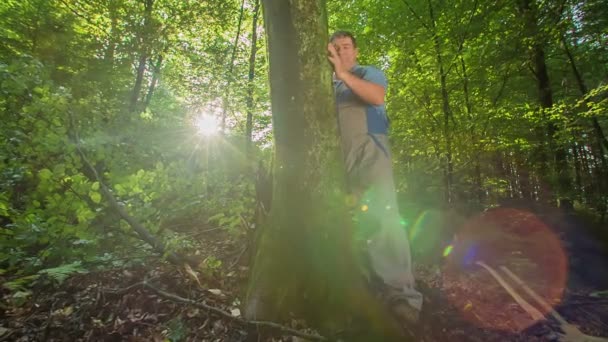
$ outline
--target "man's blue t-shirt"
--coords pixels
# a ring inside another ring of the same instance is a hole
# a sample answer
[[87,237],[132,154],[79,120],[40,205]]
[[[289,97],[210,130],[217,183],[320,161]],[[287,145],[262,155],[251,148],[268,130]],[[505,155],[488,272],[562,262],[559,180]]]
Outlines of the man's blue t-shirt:
[[[365,104],[366,108],[368,133],[377,134],[387,134],[388,130],[388,118],[384,104],[376,106],[368,104]],[[386,91],[388,84],[387,79],[382,71],[372,66],[364,66],[356,65],[349,71],[358,77],[365,80],[382,86]],[[336,80],[334,83],[336,94],[336,100],[338,104],[348,102],[355,102],[361,100],[349,88],[345,86],[341,80]]]

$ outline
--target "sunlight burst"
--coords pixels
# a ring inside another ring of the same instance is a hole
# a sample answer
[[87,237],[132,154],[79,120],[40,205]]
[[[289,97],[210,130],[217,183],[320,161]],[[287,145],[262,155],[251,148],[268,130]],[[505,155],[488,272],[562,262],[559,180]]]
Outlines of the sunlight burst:
[[217,134],[220,130],[220,123],[217,117],[207,114],[200,114],[195,120],[195,125],[199,134],[203,136],[212,136]]

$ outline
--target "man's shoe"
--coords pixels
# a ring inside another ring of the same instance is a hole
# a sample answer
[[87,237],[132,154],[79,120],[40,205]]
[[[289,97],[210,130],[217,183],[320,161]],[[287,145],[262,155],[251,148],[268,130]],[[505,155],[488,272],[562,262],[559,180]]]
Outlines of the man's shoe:
[[418,326],[420,311],[411,305],[409,303],[407,296],[400,290],[392,288],[385,288],[384,296],[384,300],[390,312],[404,331],[411,336],[415,336],[418,330]]
[[412,326],[416,325],[418,323],[420,314],[419,310],[413,307],[405,300],[400,300],[389,304],[390,306],[391,313],[396,316],[398,320],[407,325]]

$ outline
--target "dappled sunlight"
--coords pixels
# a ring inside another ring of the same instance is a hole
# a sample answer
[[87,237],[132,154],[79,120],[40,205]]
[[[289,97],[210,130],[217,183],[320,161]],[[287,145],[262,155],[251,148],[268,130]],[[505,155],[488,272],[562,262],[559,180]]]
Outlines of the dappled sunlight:
[[515,298],[520,295],[529,302],[534,303],[525,293],[524,285],[535,292],[552,307],[560,303],[565,288],[568,273],[567,258],[558,236],[543,222],[533,214],[523,210],[502,208],[490,210],[475,217],[465,223],[454,239],[453,243],[445,248],[443,254],[446,259],[443,286],[449,300],[462,314],[466,319],[481,327],[514,332],[520,332],[532,325],[548,313],[550,308],[532,308]]

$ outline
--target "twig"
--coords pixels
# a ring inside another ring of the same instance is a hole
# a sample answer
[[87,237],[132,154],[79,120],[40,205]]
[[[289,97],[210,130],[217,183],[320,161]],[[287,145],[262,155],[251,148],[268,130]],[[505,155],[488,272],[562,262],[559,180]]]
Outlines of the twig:
[[402,0],[403,2],[408,8],[413,15],[419,20],[423,27],[430,31],[431,30],[427,24],[424,21],[421,16],[417,14],[410,4],[405,0]]
[[241,259],[244,254],[248,248],[248,246],[246,243],[245,245],[236,257],[234,261],[233,261],[229,267],[229,269],[231,269],[238,264],[238,263]]
[[124,294],[137,287],[141,286],[146,283],[146,280],[144,280],[144,281],[133,284],[125,288],[117,289],[103,289],[102,291],[106,293],[116,294],[120,295]]
[[259,327],[265,327],[295,336],[315,341],[327,341],[327,338],[319,335],[305,333],[274,322],[264,321],[250,321],[234,316],[230,313],[216,307],[201,303],[185,298],[176,295],[159,289],[149,283],[148,281],[144,280],[144,281],[136,283],[124,289],[108,290],[108,292],[117,293],[125,293],[134,288],[140,286],[147,288],[164,298],[172,301],[197,307],[216,315],[246,326]]

